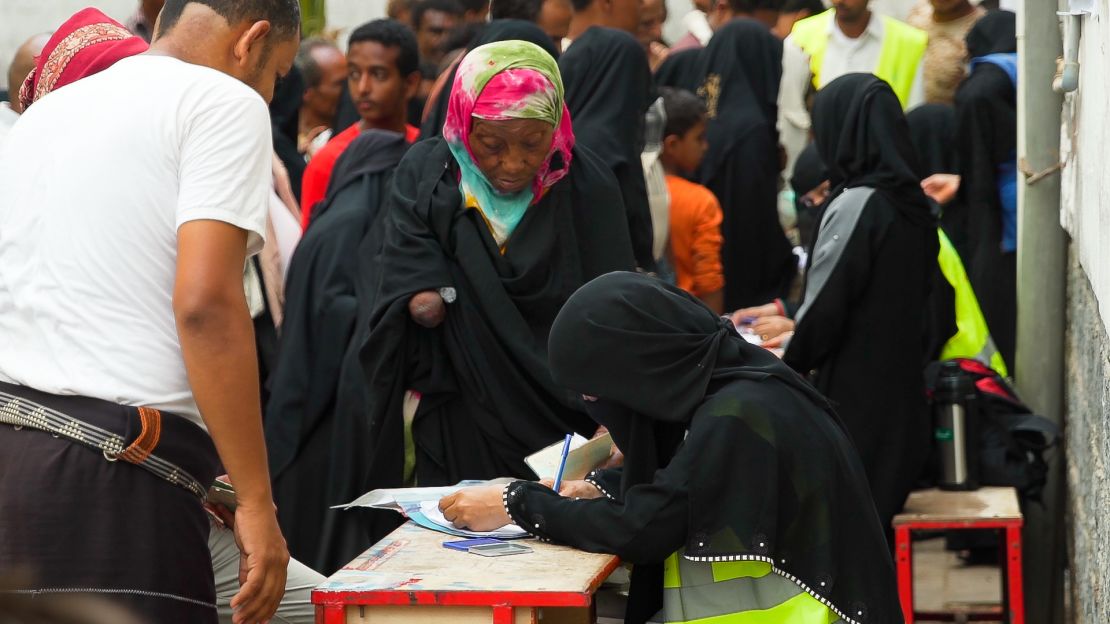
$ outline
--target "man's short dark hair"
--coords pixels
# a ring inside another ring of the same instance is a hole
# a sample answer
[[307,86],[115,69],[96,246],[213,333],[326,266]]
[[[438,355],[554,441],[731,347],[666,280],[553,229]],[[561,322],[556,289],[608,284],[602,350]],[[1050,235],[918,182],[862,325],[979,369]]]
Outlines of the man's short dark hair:
[[300,34],[301,14],[298,0],[166,0],[159,19],[159,36],[174,27],[179,20],[186,6],[192,3],[207,6],[233,25],[246,21],[269,21],[272,30],[278,37],[289,38]]
[[580,12],[586,10],[593,4],[594,0],[572,0],[572,7],[574,12]]
[[479,14],[486,10],[490,4],[490,0],[457,0],[464,10],[464,13],[470,13]]
[[490,15],[491,19],[518,19],[533,22],[537,21],[542,11],[543,4],[543,0],[491,0],[490,9]]
[[321,37],[313,37],[302,41],[295,62],[302,75],[306,88],[318,87],[323,79],[323,72],[313,55],[316,50],[326,48],[339,49],[334,43]]
[[417,42],[411,29],[396,20],[390,19],[378,19],[361,25],[352,32],[348,40],[348,49],[355,44],[365,42],[375,42],[387,47],[393,47],[398,49],[397,66],[401,76],[407,76],[419,70],[419,54]]
[[692,92],[682,89],[667,87],[660,87],[659,92],[663,99],[666,118],[664,129],[664,138],[671,135],[682,137],[694,127],[706,118],[707,110],[704,102]]
[[760,10],[780,11],[784,0],[715,0],[714,6],[720,2],[727,2],[731,11],[735,13],[746,14],[750,14]]
[[419,29],[421,25],[424,15],[429,11],[437,11],[458,17],[462,17],[465,11],[462,5],[456,0],[422,0],[415,3],[413,7],[411,17],[413,29]]
[[815,15],[825,12],[826,8],[821,0],[784,0],[780,11],[787,13],[795,13],[804,10],[808,10],[810,16]]

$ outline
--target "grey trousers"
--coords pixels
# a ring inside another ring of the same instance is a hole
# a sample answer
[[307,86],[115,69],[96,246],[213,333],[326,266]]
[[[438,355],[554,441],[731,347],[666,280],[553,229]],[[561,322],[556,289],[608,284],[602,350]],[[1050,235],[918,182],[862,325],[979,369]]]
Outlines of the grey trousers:
[[[212,521],[209,540],[216,591],[216,599],[220,624],[231,624],[232,620],[231,600],[239,590],[239,561],[240,553],[231,530]],[[314,624],[314,609],[310,599],[311,590],[325,581],[325,577],[296,560],[290,559],[287,572],[286,591],[276,614],[270,621],[275,624]]]

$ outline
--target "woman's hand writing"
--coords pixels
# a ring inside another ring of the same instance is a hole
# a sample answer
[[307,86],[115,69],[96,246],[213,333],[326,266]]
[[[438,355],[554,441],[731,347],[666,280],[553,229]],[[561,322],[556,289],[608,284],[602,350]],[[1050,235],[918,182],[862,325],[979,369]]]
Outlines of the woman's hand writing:
[[498,529],[512,522],[504,507],[503,500],[504,485],[493,485],[466,488],[442,498],[439,502],[439,508],[445,518],[459,528],[464,528],[474,531],[490,531]]

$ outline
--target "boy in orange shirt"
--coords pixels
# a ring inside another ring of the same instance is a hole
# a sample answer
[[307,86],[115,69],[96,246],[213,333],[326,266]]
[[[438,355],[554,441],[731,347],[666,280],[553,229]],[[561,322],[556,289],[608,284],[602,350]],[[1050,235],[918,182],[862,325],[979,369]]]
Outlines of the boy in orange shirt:
[[706,136],[706,108],[702,101],[691,92],[679,89],[661,88],[666,115],[662,153],[660,158],[667,175],[666,179],[670,198],[670,234],[669,251],[676,278],[677,286],[697,297],[717,313],[723,313],[723,297],[724,279],[720,253],[723,239],[720,231],[723,215],[719,202],[710,189],[683,178],[698,168],[708,148]]

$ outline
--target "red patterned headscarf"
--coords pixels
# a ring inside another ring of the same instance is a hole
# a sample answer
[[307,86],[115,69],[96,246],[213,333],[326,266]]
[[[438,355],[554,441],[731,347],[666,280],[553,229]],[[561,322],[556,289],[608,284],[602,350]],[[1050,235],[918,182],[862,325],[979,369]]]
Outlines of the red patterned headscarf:
[[33,103],[51,91],[106,69],[121,59],[145,52],[149,46],[143,39],[132,34],[126,28],[97,9],[87,8],[72,16],[53,34],[36,60],[36,66],[27,77],[20,90],[20,102],[25,110]]

